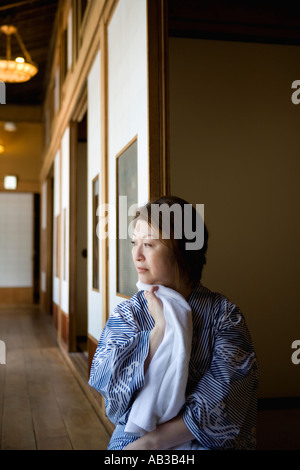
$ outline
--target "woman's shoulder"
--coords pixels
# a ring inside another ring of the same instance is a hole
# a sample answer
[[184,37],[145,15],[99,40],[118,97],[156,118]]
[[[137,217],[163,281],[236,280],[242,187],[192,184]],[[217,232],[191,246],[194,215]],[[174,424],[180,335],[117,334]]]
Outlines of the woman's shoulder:
[[[143,291],[138,291],[130,298],[126,299],[117,305],[117,306],[113,311],[111,315],[114,316],[120,316],[128,322],[132,322],[139,328],[143,329],[148,326],[149,321],[148,316],[148,311],[147,302],[144,295]],[[150,318],[150,324],[151,322],[151,316]]]
[[132,295],[134,296],[129,298],[125,299],[117,305],[116,309],[120,310],[125,312],[132,309],[140,311],[144,308],[147,303],[144,294],[143,296],[143,291],[139,291]]
[[239,307],[228,297],[222,293],[210,289],[205,286],[200,282],[195,288],[190,296],[189,301],[190,305],[194,311],[207,315],[216,322],[222,322],[229,316],[233,314],[241,315]]

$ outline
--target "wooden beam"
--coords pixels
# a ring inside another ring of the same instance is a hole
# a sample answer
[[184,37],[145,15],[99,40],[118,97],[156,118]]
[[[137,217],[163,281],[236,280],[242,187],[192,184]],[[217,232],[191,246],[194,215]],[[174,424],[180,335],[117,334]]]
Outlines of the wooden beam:
[[167,65],[168,61],[168,42],[167,13],[168,5],[167,0],[148,0],[147,4],[148,24],[148,115],[149,137],[149,199],[153,199],[169,192],[169,160],[168,137],[168,69]]
[[11,105],[8,104],[0,106],[0,121],[4,121],[6,122],[10,121],[15,122],[42,122],[42,106],[27,106]]
[[[103,204],[108,203],[108,58],[107,35],[107,23],[102,16],[100,24],[100,36],[101,58],[101,140],[101,173],[100,177],[101,195],[101,203]],[[102,294],[102,327],[104,327],[109,315],[108,306],[109,302],[108,299],[109,295],[108,290],[108,248],[108,238],[100,239],[101,247],[100,245],[101,255],[102,284],[100,287]]]
[[72,121],[70,124],[70,196],[69,219],[70,228],[69,245],[69,331],[68,340],[69,338],[68,348],[69,352],[76,351],[76,313],[77,309],[76,300],[76,284],[77,262],[77,256],[76,252],[77,248],[77,189],[78,191],[77,182],[77,122]]
[[18,185],[16,190],[6,190],[4,187],[4,179],[0,179],[0,192],[11,192],[9,193],[18,192],[25,192],[36,193],[40,193],[40,182],[38,181],[30,181],[22,180],[18,181]]

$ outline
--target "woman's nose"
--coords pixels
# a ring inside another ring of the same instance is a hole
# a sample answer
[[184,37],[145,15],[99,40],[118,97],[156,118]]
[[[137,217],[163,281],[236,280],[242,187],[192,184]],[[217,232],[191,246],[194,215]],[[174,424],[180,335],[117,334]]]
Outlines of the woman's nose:
[[136,248],[135,257],[136,260],[140,260],[144,258],[144,256],[143,251],[141,246],[137,246]]

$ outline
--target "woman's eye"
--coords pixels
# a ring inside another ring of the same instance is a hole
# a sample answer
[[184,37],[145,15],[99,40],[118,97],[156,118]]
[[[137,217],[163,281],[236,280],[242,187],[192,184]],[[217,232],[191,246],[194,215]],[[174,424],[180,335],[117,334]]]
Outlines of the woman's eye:
[[[144,241],[143,246],[147,248],[152,246],[152,244],[150,243],[145,242]],[[132,246],[137,246],[137,242],[135,240],[131,240],[130,242]]]

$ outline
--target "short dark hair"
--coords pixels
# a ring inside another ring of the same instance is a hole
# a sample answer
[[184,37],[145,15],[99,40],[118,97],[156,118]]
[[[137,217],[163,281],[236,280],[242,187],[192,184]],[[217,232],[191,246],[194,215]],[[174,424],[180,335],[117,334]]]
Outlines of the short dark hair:
[[201,217],[197,210],[189,203],[182,198],[171,196],[163,196],[155,200],[150,201],[144,206],[138,209],[134,218],[135,221],[139,220],[143,220],[147,222],[149,226],[155,227],[160,232],[161,241],[169,247],[173,255],[174,259],[179,271],[179,276],[184,278],[189,284],[194,285],[201,280],[203,268],[206,263],[206,255],[208,243],[208,232],[205,223],[200,219],[204,227],[204,235],[203,244],[200,249],[194,249],[190,250],[186,249],[186,244],[192,241],[186,237],[184,223],[184,217],[180,218],[181,229],[181,234],[180,238],[176,237],[175,232],[177,222],[175,212],[170,211],[170,238],[163,238],[163,229],[162,212],[159,212],[159,216],[158,220],[153,220],[151,208],[155,205],[159,207],[166,204],[171,208],[175,204],[180,206],[183,215],[186,205],[190,205],[191,209],[192,220],[190,221],[195,228],[197,221],[197,217]]

